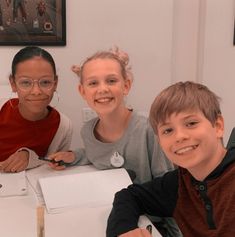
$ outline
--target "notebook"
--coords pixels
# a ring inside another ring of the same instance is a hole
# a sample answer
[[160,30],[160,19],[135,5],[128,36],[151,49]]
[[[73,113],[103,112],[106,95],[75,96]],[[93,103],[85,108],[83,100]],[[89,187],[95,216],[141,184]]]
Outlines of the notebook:
[[48,213],[60,213],[68,209],[76,207],[96,207],[106,205],[111,205],[113,201],[115,193],[131,184],[132,182],[128,174],[125,169],[121,168],[120,169],[116,169],[97,171],[82,173],[41,178],[39,180],[40,185],[45,203]]
[[[45,217],[46,227],[45,229],[48,236],[65,236],[69,234],[69,236],[105,236],[105,233],[108,217],[111,210],[115,193],[133,183],[132,182],[126,170],[122,168],[117,169],[105,170],[91,170],[84,172],[78,170],[77,173],[68,174],[57,176],[43,177],[39,178],[39,182],[47,211]],[[141,228],[151,225],[153,237],[162,237],[154,227],[146,216],[141,216],[137,225]],[[59,223],[63,223],[67,220],[66,225],[59,228],[54,228]],[[91,228],[88,228],[90,223]]]

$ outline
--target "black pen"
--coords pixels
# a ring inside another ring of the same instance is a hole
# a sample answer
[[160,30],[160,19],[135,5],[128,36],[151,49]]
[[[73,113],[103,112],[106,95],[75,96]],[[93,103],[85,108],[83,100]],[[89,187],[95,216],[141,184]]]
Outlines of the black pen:
[[147,225],[146,228],[149,232],[151,235],[152,233],[152,225]]
[[64,162],[63,160],[57,161],[53,159],[49,159],[48,157],[39,156],[38,158],[39,160],[48,161],[49,162],[58,164],[60,166],[65,165],[65,166],[69,164],[69,163]]

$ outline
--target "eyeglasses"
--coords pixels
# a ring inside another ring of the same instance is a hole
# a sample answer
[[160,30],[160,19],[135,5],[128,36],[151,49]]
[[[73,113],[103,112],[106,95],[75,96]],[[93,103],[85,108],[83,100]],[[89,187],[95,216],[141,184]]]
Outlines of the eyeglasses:
[[48,90],[52,89],[55,83],[55,80],[50,78],[41,78],[38,80],[34,80],[30,78],[21,78],[15,81],[15,82],[19,89],[26,91],[30,91],[34,86],[35,83],[37,83],[37,84],[41,90]]

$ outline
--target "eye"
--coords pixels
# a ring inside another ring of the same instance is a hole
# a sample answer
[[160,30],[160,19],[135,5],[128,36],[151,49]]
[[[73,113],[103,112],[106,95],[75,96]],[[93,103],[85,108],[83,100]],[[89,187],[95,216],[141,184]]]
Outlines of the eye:
[[186,123],[186,126],[189,127],[194,127],[200,122],[196,121],[190,121]]
[[171,134],[170,133],[174,130],[171,128],[164,128],[166,129],[162,129],[161,132],[163,135]]
[[26,87],[31,87],[32,85],[32,80],[28,79],[23,79],[18,81],[18,85],[21,87],[28,88]]
[[39,81],[41,87],[48,88],[52,86],[54,82],[54,81],[47,79],[41,79],[40,82]]
[[107,83],[111,85],[117,83],[118,79],[113,77],[107,79]]
[[92,81],[87,81],[86,84],[87,86],[92,87],[94,87],[99,83],[95,80],[90,80]]

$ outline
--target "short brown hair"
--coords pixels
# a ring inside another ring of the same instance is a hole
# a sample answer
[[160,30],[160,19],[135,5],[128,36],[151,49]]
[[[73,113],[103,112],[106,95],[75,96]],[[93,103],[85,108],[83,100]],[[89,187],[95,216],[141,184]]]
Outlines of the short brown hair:
[[192,110],[200,110],[209,121],[214,125],[218,117],[221,113],[219,101],[220,99],[216,94],[211,91],[204,85],[189,81],[184,82],[179,82],[174,84],[170,86],[165,89],[157,96],[152,104],[150,111],[150,122],[156,134],[157,134],[157,126],[162,123],[174,113],[179,113],[183,111]]

